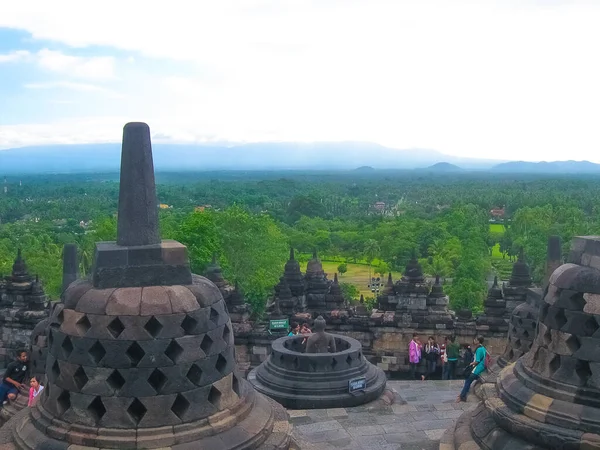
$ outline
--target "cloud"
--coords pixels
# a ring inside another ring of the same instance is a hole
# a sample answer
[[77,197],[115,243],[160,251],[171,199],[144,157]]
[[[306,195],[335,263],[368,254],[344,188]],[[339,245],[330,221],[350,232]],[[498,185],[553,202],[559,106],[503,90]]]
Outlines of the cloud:
[[[600,109],[600,61],[592,56],[600,39],[600,3],[587,1],[493,0],[411,0],[272,0],[172,1],[167,8],[155,2],[105,0],[102,8],[90,8],[87,3],[75,0],[34,1],[14,2],[0,14],[0,25],[27,31],[34,37],[83,50],[114,49],[134,58],[136,63],[117,67],[116,60],[91,60],[58,52],[48,43],[43,67],[52,72],[98,82],[111,79],[128,92],[131,101],[91,105],[80,114],[94,116],[96,108],[117,118],[126,109],[129,120],[152,118],[151,126],[179,139],[195,140],[208,135],[230,140],[368,140],[399,148],[432,148],[455,155],[537,160],[577,157],[598,160]],[[151,72],[144,72],[143,63],[154,62]]]
[[22,61],[27,59],[31,56],[30,55],[29,51],[21,50],[17,50],[19,51],[15,51],[5,54],[0,54],[0,63],[5,63]]
[[49,82],[29,83],[24,85],[25,88],[30,89],[52,89],[61,88],[79,91],[102,91],[106,92],[108,90],[100,86],[90,84],[82,83],[78,83],[66,81],[59,81],[57,82]]
[[115,59],[112,57],[79,57],[67,55],[61,52],[44,49],[37,53],[37,61],[40,67],[47,70],[72,77],[90,79],[110,79],[114,77],[115,65]]

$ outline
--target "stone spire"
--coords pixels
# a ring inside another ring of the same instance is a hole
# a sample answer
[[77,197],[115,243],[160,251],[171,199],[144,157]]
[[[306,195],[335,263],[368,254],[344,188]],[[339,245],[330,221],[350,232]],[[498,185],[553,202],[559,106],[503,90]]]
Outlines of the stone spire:
[[502,291],[498,283],[498,277],[496,276],[495,275],[494,280],[492,287],[488,290],[488,298],[493,299],[501,300],[503,297]]
[[339,284],[337,273],[334,274],[334,279],[330,289],[330,294],[333,295],[341,295],[341,288]]
[[434,285],[432,287],[431,291],[429,295],[430,298],[441,298],[446,296],[443,290],[443,287],[440,281],[440,278],[439,273],[436,277]]
[[76,244],[71,243],[69,244],[65,244],[63,248],[63,265],[62,288],[62,292],[64,293],[70,284],[79,278],[79,268],[78,259],[77,248]]
[[149,130],[146,124],[127,124],[124,129],[119,216],[120,242],[97,243],[92,280],[80,280],[70,285],[53,311],[48,329],[47,385],[39,401],[15,428],[15,439],[20,449],[65,448],[84,444],[89,448],[103,449],[124,448],[258,448],[262,446],[278,449],[288,448],[289,432],[284,410],[257,394],[236,372],[233,327],[220,289],[206,278],[191,274],[185,246],[174,241],[158,241],[155,198]]
[[18,283],[30,282],[31,278],[28,273],[27,267],[25,261],[22,257],[22,253],[21,248],[19,248],[17,254],[16,258],[13,265],[12,276],[11,278],[13,282]]
[[518,260],[513,266],[511,276],[509,282],[509,286],[520,287],[530,287],[532,282],[531,278],[529,266],[526,264],[523,249],[521,246],[519,253]]
[[156,195],[155,181],[149,125],[144,123],[129,123],[124,127],[122,148],[119,202],[117,230],[117,244],[121,246],[136,246],[157,244],[161,243],[158,224],[158,203]]
[[406,281],[412,284],[423,283],[424,279],[422,268],[417,259],[415,249],[412,253],[411,259],[407,265],[405,270],[404,277]]
[[192,279],[186,247],[176,241],[166,240],[161,242],[158,229],[158,217],[149,127],[142,123],[130,123],[124,126],[121,165],[121,177],[117,231],[117,242],[100,242],[96,244],[92,274],[93,286],[98,289],[163,285],[191,285]]
[[289,259],[286,263],[284,269],[284,275],[292,293],[292,295],[298,297],[304,295],[305,289],[304,277],[301,271],[299,262],[295,260],[294,249],[290,247],[290,255]]
[[391,272],[389,272],[387,282],[381,294],[385,296],[394,295],[395,292],[394,285]]
[[204,276],[217,285],[221,289],[227,284],[222,274],[222,270],[218,263],[216,253],[213,253],[211,263],[207,267],[205,271]]

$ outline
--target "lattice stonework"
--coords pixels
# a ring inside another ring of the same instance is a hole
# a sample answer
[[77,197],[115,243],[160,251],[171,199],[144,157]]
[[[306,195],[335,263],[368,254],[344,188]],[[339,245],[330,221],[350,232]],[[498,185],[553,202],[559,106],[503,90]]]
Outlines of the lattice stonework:
[[[224,302],[217,289],[200,277],[195,277],[193,286],[108,289],[96,290],[87,282],[74,284],[65,294],[65,306],[55,310],[51,320],[51,336],[49,340],[48,385],[44,406],[48,411],[70,422],[91,426],[122,428],[174,425],[205,418],[232,405],[239,398],[233,385],[239,383],[233,376],[235,362],[231,325]],[[121,300],[128,300],[127,311],[121,308]],[[146,295],[145,290],[151,290],[152,296]],[[131,300],[135,305],[132,312]]]

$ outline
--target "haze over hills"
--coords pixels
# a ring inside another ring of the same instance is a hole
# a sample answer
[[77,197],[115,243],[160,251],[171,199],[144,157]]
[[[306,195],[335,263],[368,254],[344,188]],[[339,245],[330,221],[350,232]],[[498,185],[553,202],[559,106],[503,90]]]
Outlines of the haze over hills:
[[[439,173],[456,173],[461,171],[488,170],[504,173],[565,174],[600,174],[600,165],[586,161],[528,162],[509,162],[453,157],[433,150],[421,149],[398,150],[367,142],[344,142],[298,143],[280,142],[274,143],[231,144],[164,144],[158,143],[154,145],[154,164],[157,171],[168,171],[263,170],[356,170],[360,172],[387,169],[416,169]],[[37,146],[0,150],[0,175],[18,174],[115,172],[119,170],[121,149],[118,143],[90,144]]]
[[[412,169],[426,167],[438,162],[459,163],[463,168],[474,169],[488,168],[499,161],[482,160],[452,157],[432,150],[422,149],[398,150],[367,142],[283,143],[261,143],[230,145],[223,144],[201,145],[153,144],[155,170],[162,171],[251,170],[351,170],[363,166],[379,169]],[[120,162],[120,143],[108,144],[58,145],[15,148],[0,151],[0,174],[21,173],[62,173],[118,171]]]
[[591,174],[600,173],[600,164],[593,163],[588,161],[578,161],[568,160],[570,161],[538,162],[529,162],[519,161],[502,163],[495,166],[491,169],[497,172],[510,173],[537,173],[560,174]]

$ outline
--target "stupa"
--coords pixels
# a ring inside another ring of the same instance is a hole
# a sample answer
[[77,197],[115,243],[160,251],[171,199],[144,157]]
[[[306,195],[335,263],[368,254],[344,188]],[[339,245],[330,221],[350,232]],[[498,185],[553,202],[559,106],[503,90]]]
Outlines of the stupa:
[[525,256],[522,247],[519,252],[518,260],[514,263],[509,281],[503,285],[503,293],[506,304],[505,317],[509,320],[513,311],[516,307],[526,301],[527,291],[532,285],[532,280],[529,267],[525,260]]
[[286,411],[256,392],[247,382],[236,374],[232,328],[223,297],[217,287],[207,278],[191,274],[186,247],[174,240],[160,241],[154,176],[149,127],[143,123],[129,123],[124,128],[122,153],[117,242],[97,242],[91,279],[78,280],[70,284],[61,303],[54,308],[48,332],[47,384],[39,401],[24,417],[13,417],[13,449],[58,449],[169,448],[173,450],[196,449],[283,449],[289,446],[289,428]]
[[495,389],[490,390],[474,411],[464,412],[453,428],[447,431],[440,443],[440,450],[471,449],[501,450],[506,449],[600,449],[600,357],[598,350],[600,343],[600,263],[600,236],[574,238],[569,262],[562,265],[551,274],[545,295],[541,303],[536,336],[530,350],[513,364],[508,365],[499,374]]

